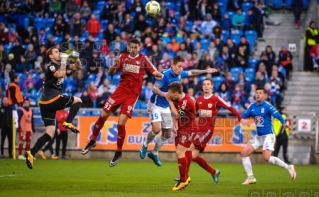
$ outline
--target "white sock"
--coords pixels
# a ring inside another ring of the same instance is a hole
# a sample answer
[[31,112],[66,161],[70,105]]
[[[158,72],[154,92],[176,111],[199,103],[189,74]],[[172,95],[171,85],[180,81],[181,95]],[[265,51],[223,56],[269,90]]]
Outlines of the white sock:
[[154,155],[158,155],[159,150],[162,148],[165,143],[166,143],[167,139],[166,139],[162,136],[158,138],[155,145],[154,150],[153,148],[152,152]]
[[247,174],[248,178],[254,178],[253,172],[252,169],[252,165],[249,157],[242,157],[242,163]]
[[145,139],[144,146],[147,147],[148,147],[148,144],[151,143],[154,138],[155,138],[156,134],[155,135],[153,131],[150,131],[147,136],[146,141]]
[[284,168],[288,170],[289,169],[289,165],[288,165],[283,161],[277,157],[272,156],[270,157],[268,162]]

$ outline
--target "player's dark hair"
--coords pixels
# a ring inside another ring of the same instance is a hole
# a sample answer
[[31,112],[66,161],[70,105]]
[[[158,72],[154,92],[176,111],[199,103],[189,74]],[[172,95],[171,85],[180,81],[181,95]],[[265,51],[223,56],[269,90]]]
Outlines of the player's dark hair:
[[131,39],[128,44],[132,44],[131,43],[135,44],[140,45],[140,42],[136,39]]
[[54,46],[50,48],[47,50],[46,56],[48,60],[50,60],[52,59],[48,56],[52,55],[52,53],[53,49],[57,49],[58,51],[58,48]]
[[257,87],[256,90],[256,91],[261,90],[263,90],[263,93],[267,93],[266,92],[265,88],[261,87]]
[[175,58],[174,56],[173,63],[175,65],[180,62],[185,62],[184,58],[180,56],[176,56]]
[[176,92],[180,94],[184,93],[183,92],[183,87],[181,83],[179,82],[175,82],[171,83],[168,87],[168,90],[170,90],[174,93],[176,93]]
[[208,81],[212,84],[210,85],[214,85],[214,83],[212,79],[206,78],[202,81],[205,82],[203,81]]

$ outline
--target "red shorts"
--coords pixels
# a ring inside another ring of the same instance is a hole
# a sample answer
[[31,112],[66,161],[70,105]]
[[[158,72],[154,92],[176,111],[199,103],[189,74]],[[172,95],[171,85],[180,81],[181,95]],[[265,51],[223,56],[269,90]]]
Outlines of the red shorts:
[[194,132],[179,132],[179,133],[175,138],[175,146],[179,145],[183,146],[187,148],[189,148],[193,142],[193,139],[196,133]]
[[19,140],[22,141],[31,142],[31,132],[26,132],[20,131],[19,134]]
[[113,112],[115,112],[121,105],[121,108],[120,113],[123,114],[127,115],[130,119],[132,116],[132,114],[136,103],[139,97],[140,96],[127,92],[125,92],[121,89],[117,88],[114,92],[114,93],[110,95],[103,108],[104,111],[108,113]]
[[201,152],[203,152],[205,149],[206,145],[212,137],[213,135],[213,130],[204,130],[206,131],[201,130],[197,132],[196,133],[196,134],[193,139],[193,143],[196,149],[200,151]]

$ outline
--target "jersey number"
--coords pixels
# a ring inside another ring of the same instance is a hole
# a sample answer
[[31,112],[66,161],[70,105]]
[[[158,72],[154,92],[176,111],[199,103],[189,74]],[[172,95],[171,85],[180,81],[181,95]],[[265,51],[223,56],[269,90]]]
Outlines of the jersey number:
[[157,120],[159,117],[157,113],[151,115],[151,120]]
[[106,110],[110,110],[110,109],[112,105],[108,102],[107,101],[104,107]]
[[307,129],[307,122],[302,122],[302,129]]

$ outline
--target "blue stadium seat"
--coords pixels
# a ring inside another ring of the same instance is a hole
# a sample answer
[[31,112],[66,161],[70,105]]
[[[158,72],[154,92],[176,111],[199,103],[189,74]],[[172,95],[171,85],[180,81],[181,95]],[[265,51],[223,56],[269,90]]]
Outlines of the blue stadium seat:
[[282,0],[272,0],[272,7],[277,8],[282,8],[282,4],[283,4]]
[[249,59],[249,67],[255,69],[256,64],[258,63],[259,59]]
[[225,12],[226,12],[227,4],[222,3],[224,2],[219,2],[218,4],[221,14],[221,16],[224,16]]
[[199,42],[201,43],[201,49],[203,50],[207,50],[208,49],[210,44],[210,40],[208,39],[203,39]]
[[239,73],[242,73],[243,72],[243,68],[241,67],[233,67],[233,69],[232,67],[230,71],[232,75],[232,78],[235,80],[233,81],[238,81],[238,77]]
[[104,34],[103,30],[102,32],[101,30],[98,34],[98,38],[97,36],[99,42],[103,40]]
[[45,29],[46,35],[52,35],[53,34],[50,27],[46,27]]
[[79,41],[82,42],[83,42],[87,39],[84,37],[79,37]]
[[232,21],[232,19],[235,13],[234,11],[228,11],[224,14],[227,14]]
[[107,4],[109,2],[105,1],[98,1],[97,5],[96,10],[100,10],[98,11],[102,12],[104,8]]
[[308,8],[309,6],[309,0],[302,0],[303,4],[304,9],[305,8]]
[[81,110],[78,112],[78,115],[83,116],[90,116],[91,115],[91,111]]
[[191,21],[186,21],[186,29],[189,33],[191,31],[193,26],[193,22]]
[[291,8],[291,7],[293,0],[285,0],[285,7],[287,8]]
[[146,20],[146,23],[150,26],[154,25],[153,24],[153,21],[151,20]]
[[166,2],[166,6],[168,10],[175,10],[175,4],[172,2]]
[[45,124],[44,123],[41,117],[37,118],[34,118],[34,124],[41,125]]
[[198,82],[200,83],[204,81],[205,78],[206,80],[206,75],[201,75],[200,77],[199,75]]
[[137,102],[135,104],[134,108],[136,109],[140,109],[141,107],[142,100],[141,102],[141,100],[137,100]]
[[254,79],[255,75],[255,69],[253,68],[246,68],[245,71],[246,80],[250,82]]
[[101,20],[100,24],[101,22],[101,26],[102,30],[103,30],[107,29],[108,25],[108,20]]
[[91,13],[94,14],[95,14],[96,18],[99,19],[100,19],[101,11],[99,10],[95,10]]
[[183,43],[184,42],[184,38],[179,36],[176,36],[175,38],[177,43]]
[[224,43],[226,43],[227,40],[230,36],[230,32],[227,30],[223,30],[222,33],[222,38]]
[[8,44],[5,44],[4,47],[4,49],[7,55],[9,54],[12,47]]
[[40,77],[41,76],[37,73],[33,73],[32,76],[32,78],[36,81],[38,81]]
[[96,110],[98,111],[92,111],[92,116],[100,116],[102,112],[101,110]]
[[241,105],[231,105],[238,111],[240,111],[242,107]]
[[55,44],[60,44],[62,42],[63,38],[64,37],[54,37],[54,40]]
[[269,5],[269,0],[264,0],[264,5]]
[[180,16],[181,16],[180,12],[176,11],[175,11],[174,15],[176,20],[179,22],[180,20]]
[[242,8],[243,12],[247,12],[248,10],[249,9],[253,7],[255,5],[251,2],[245,2],[242,4]]
[[44,28],[46,23],[46,20],[43,18],[38,18],[34,19],[34,25],[37,29],[39,32],[42,27]]
[[119,84],[120,80],[120,75],[119,74],[115,74],[113,77],[113,79],[112,83],[116,86]]
[[147,109],[147,103],[145,102],[141,102],[140,109]]
[[287,74],[287,73],[285,69],[281,66],[278,68],[278,71],[282,73],[286,78]]
[[89,36],[89,32],[88,31],[84,31],[82,34],[82,35],[86,40]]
[[132,116],[133,114],[133,118],[134,117],[140,116],[139,115],[137,111],[133,111]]
[[250,52],[254,51],[253,50],[253,48],[256,42],[257,36],[257,32],[254,30],[250,30],[245,32],[245,36],[248,42],[249,42],[250,48]]
[[218,90],[220,86],[221,83],[225,80],[224,77],[220,76],[216,77],[213,77],[212,79],[214,82],[214,86],[215,90]]
[[41,113],[39,109],[33,109],[33,115],[41,115]]
[[237,45],[240,41],[240,37],[242,36],[240,32],[235,32],[231,34],[231,38],[233,42]]
[[115,28],[116,35],[117,33],[118,35],[121,34],[121,29],[119,28]]
[[48,18],[46,23],[46,27],[51,28],[53,26],[55,19],[56,18]]

